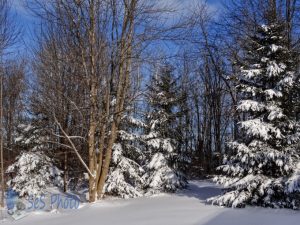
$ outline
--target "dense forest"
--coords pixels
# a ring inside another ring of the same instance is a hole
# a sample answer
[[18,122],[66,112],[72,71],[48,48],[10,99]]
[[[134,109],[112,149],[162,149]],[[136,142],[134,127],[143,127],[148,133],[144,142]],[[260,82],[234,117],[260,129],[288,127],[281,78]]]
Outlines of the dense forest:
[[162,192],[174,192],[187,186],[188,180],[210,178],[225,187],[223,194],[207,200],[213,204],[234,207],[253,205],[300,209],[300,73],[299,69],[300,39],[300,2],[296,0],[225,0],[217,9],[203,1],[189,1],[183,9],[179,3],[161,0],[23,0],[22,5],[36,22],[25,53],[18,52],[18,46],[24,45],[24,28],[16,21],[12,3],[7,0],[0,0],[1,108],[1,152],[2,190],[13,189],[21,196],[40,195],[48,186],[57,186],[65,192],[88,189],[88,202],[94,202],[108,196],[131,198],[151,195]]

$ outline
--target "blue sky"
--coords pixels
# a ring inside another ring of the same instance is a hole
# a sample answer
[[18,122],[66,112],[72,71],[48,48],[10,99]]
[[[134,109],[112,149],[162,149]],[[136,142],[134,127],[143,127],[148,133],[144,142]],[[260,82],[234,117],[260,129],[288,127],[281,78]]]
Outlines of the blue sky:
[[[23,31],[21,44],[17,46],[16,46],[18,53],[18,54],[27,53],[34,42],[33,39],[34,39],[34,35],[33,35],[35,30],[38,29],[38,24],[36,20],[32,14],[24,7],[24,0],[11,0],[12,4],[13,17],[16,22],[20,25]],[[156,0],[164,4],[173,5],[177,7],[179,9],[184,9],[188,7],[193,2],[200,2],[204,0]],[[221,7],[221,1],[223,0],[206,0],[209,5],[213,10],[222,8]]]
[[20,27],[22,31],[22,34],[19,42],[14,48],[15,53],[23,55],[27,53],[28,53],[29,48],[30,50],[29,45],[33,44],[33,32],[37,25],[35,18],[32,16],[24,6],[24,0],[10,0],[12,4],[12,15],[13,19]]

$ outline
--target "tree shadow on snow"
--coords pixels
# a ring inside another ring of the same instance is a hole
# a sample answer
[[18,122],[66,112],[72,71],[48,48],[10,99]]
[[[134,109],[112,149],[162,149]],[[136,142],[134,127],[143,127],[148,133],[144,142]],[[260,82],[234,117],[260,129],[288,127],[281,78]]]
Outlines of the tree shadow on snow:
[[176,195],[181,196],[191,197],[196,198],[204,202],[207,199],[221,194],[223,189],[210,181],[206,180],[200,180],[198,181],[189,181],[189,183],[186,189],[181,190],[176,193]]

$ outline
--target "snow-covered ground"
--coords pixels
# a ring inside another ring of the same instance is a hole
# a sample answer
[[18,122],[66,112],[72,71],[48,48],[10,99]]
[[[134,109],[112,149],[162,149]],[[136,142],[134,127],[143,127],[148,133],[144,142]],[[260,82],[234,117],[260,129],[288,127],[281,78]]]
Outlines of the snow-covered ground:
[[20,220],[16,221],[5,220],[0,224],[7,224],[30,225],[35,224],[48,225],[65,225],[69,224],[76,225],[162,225],[256,225],[294,225],[299,224],[300,218],[300,212],[291,210],[256,208],[249,207],[245,209],[234,209],[218,207],[205,204],[205,199],[216,195],[220,193],[221,189],[208,181],[191,181],[188,189],[179,192],[175,194],[165,194],[152,197],[144,197],[136,199],[120,200],[122,199],[112,200],[104,200],[100,202],[92,204],[85,204],[80,209],[59,213],[35,212]]

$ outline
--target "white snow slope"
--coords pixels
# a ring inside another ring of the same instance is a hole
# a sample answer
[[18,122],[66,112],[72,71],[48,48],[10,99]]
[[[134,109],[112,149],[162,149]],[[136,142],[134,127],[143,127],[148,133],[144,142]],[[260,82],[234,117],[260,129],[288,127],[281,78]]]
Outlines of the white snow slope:
[[222,189],[207,181],[191,181],[188,189],[174,194],[170,194],[158,195],[154,197],[144,197],[136,199],[121,200],[104,200],[100,202],[92,204],[87,204],[79,209],[60,213],[35,212],[20,220],[16,221],[6,221],[2,224],[30,225],[34,224],[47,225],[65,225],[69,224],[76,225],[172,225],[284,225],[294,225],[299,224],[300,218],[300,212],[296,211],[280,209],[270,209],[255,207],[249,207],[245,209],[235,209],[218,207],[205,204],[205,199],[216,195],[220,193]]

